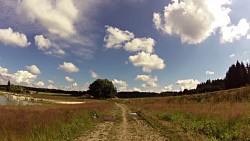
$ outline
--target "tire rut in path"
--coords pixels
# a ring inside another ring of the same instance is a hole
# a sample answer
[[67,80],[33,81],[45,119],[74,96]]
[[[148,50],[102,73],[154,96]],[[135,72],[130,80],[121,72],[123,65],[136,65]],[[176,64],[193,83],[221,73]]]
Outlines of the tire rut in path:
[[78,138],[77,141],[149,141],[153,140],[162,141],[166,141],[168,140],[153,128],[149,125],[137,115],[131,115],[129,109],[123,104],[115,103],[118,109],[114,110],[115,113],[120,115],[121,117],[121,122],[116,123],[112,122],[107,122],[101,123],[96,126],[94,131],[93,131],[89,134],[85,136]]

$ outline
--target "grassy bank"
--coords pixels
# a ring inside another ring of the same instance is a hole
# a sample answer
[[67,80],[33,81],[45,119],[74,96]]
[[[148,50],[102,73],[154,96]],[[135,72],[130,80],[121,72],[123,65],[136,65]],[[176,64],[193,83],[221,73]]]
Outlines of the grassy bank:
[[40,140],[47,141],[53,141],[70,140],[74,139],[93,127],[97,123],[100,121],[107,111],[109,111],[113,107],[111,103],[103,102],[93,102],[80,105],[57,105],[49,106],[51,105],[33,106],[25,106],[21,107],[11,106],[0,106],[0,137],[2,141],[36,141]]
[[230,90],[211,93],[184,96],[174,97],[155,98],[135,99],[128,99],[120,101],[128,105],[132,110],[136,112],[153,127],[160,131],[166,136],[172,140],[241,140],[250,140],[250,105],[249,101],[250,97],[250,90],[249,86],[244,88]]

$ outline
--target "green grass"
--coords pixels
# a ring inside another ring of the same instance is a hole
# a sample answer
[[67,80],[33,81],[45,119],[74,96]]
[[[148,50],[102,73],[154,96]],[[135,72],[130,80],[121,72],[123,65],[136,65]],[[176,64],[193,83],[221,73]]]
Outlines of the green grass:
[[147,122],[153,127],[158,130],[164,135],[171,140],[221,140],[225,141],[238,140],[250,140],[250,87],[245,87],[243,88],[235,89],[203,94],[180,96],[175,97],[153,98],[114,100],[117,102],[121,102],[128,105],[133,112],[137,112],[141,118]]
[[[57,105],[27,106],[20,107],[14,106],[0,106],[0,122],[1,120],[0,129],[0,135],[1,141],[51,141],[72,140],[94,127],[94,125],[101,121],[104,116],[106,112],[112,109],[112,104],[107,102],[100,102],[96,103],[92,103],[77,105]],[[100,118],[94,118],[94,114],[98,116]]]

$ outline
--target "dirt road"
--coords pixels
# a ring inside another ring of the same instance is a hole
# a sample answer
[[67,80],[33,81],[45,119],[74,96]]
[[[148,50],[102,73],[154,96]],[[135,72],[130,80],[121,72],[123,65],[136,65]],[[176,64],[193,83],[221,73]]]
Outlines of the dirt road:
[[120,117],[120,118],[108,120],[96,126],[94,130],[92,132],[77,139],[77,141],[150,141],[154,140],[161,141],[165,141],[169,140],[167,139],[159,133],[144,121],[135,113],[131,113],[127,107],[125,105],[116,103],[116,107],[113,112],[114,117]]

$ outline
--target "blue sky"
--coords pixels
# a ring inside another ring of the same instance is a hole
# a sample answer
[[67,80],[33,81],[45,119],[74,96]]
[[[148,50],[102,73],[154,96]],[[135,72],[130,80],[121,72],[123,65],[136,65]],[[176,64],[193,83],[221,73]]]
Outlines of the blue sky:
[[245,0],[202,0],[198,1],[194,0],[154,0],[63,0],[59,1],[51,0],[7,0],[0,0],[0,84],[7,84],[8,79],[15,84],[38,87],[55,88],[70,90],[88,90],[88,85],[98,78],[106,78],[112,81],[119,90],[133,91],[134,90],[159,92],[163,91],[191,89],[201,82],[211,79],[223,78],[230,65],[238,60],[248,63],[250,52],[249,44],[250,40],[249,22],[250,18],[249,2]]

